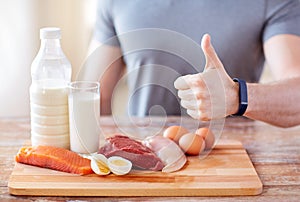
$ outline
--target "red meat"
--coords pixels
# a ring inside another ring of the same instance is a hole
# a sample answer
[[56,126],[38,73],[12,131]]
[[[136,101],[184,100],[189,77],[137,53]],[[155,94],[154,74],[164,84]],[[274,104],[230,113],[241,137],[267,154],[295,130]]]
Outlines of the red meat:
[[107,139],[107,143],[102,147],[100,148],[98,153],[100,153],[106,156],[107,158],[113,156],[119,156],[127,159],[131,161],[134,167],[141,169],[156,171],[163,170],[161,169],[165,166],[164,165],[161,160],[157,157],[155,153],[152,152],[152,150],[145,146],[140,142],[123,135],[119,134],[116,135]]

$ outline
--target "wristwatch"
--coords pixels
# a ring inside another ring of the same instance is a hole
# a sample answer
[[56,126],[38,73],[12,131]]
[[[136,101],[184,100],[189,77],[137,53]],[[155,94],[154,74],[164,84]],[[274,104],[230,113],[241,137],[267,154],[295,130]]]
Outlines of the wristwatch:
[[241,79],[235,78],[233,80],[234,82],[238,82],[239,86],[239,105],[238,112],[232,115],[239,116],[243,116],[243,115],[245,112],[247,108],[248,104],[248,103],[247,86],[245,81]]

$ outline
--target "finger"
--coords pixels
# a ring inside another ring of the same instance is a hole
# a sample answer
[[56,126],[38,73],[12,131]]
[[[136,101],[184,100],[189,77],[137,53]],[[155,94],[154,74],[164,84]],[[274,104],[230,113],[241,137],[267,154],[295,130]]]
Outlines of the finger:
[[211,119],[211,117],[206,114],[201,112],[202,111],[196,110],[189,110],[188,108],[187,113],[187,114],[191,116],[192,118],[202,121],[210,121]]
[[200,115],[200,112],[197,110],[193,110],[187,109],[187,114],[191,116],[191,117],[195,119],[199,119]]
[[186,90],[178,90],[178,97],[182,99],[190,100],[191,99],[195,99],[194,91],[192,89],[188,89]]
[[178,90],[178,94],[177,92],[179,98],[182,99],[189,99],[193,98],[193,95],[191,89],[187,89],[189,90]]
[[221,62],[214,49],[214,48],[211,43],[211,39],[209,34],[206,34],[202,37],[201,46],[205,56],[206,61],[205,70],[209,68],[223,68],[223,66]]
[[206,98],[207,91],[206,90],[206,89],[203,90],[199,88],[200,89],[196,88],[190,88],[192,89],[184,90],[179,90],[178,93],[178,97],[185,100],[198,100]]
[[190,76],[185,79],[186,82],[189,86],[191,88],[195,87],[196,88],[202,89],[206,87],[205,81],[204,81],[203,77],[203,73],[197,73],[199,74],[195,74],[189,75]]
[[201,101],[193,100],[181,100],[180,104],[182,104],[180,105],[186,109],[193,110],[197,110],[198,108],[198,102],[202,102]]
[[189,80],[189,76],[191,75],[186,75],[184,76],[179,77],[175,80],[174,85],[174,87],[179,90],[186,90],[190,88],[190,87],[187,81]]

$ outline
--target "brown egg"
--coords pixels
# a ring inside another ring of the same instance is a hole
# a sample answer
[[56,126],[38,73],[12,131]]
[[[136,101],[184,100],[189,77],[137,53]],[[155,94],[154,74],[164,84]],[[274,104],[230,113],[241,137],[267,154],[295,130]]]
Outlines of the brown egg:
[[204,139],[200,136],[196,134],[190,133],[183,135],[179,140],[179,145],[184,152],[189,155],[198,155],[203,151],[205,147],[205,143]]
[[181,137],[182,136],[187,133],[189,133],[189,131],[185,128],[181,126],[171,126],[169,127],[164,131],[163,136],[172,140],[176,142],[177,144],[178,142]]
[[212,132],[209,128],[199,128],[195,133],[201,136],[205,141],[205,146],[206,144],[205,150],[211,149],[213,147],[215,140],[214,134]]

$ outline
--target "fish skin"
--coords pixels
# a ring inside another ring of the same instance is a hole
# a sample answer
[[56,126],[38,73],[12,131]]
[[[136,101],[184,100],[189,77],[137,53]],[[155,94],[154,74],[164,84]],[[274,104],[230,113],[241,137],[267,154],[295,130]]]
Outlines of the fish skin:
[[50,146],[44,146],[38,145],[40,146],[29,146],[20,148],[20,149],[15,158],[16,162],[45,168],[49,168],[55,170],[71,173],[77,174],[81,175],[92,174],[93,172],[90,165],[90,160],[80,156],[76,153],[63,148],[54,147]]

